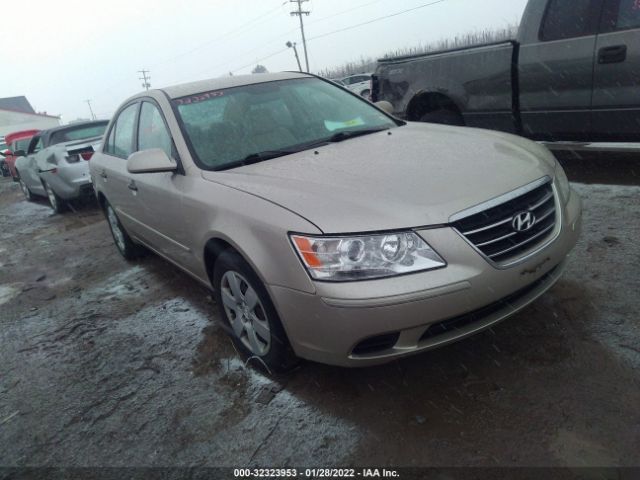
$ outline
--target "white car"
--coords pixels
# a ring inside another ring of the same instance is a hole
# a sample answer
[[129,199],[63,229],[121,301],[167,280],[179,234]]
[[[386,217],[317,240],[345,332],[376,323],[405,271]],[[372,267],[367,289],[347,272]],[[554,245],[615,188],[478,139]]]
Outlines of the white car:
[[371,90],[371,80],[372,74],[357,74],[341,79],[342,84],[348,89],[368,99],[370,98]]

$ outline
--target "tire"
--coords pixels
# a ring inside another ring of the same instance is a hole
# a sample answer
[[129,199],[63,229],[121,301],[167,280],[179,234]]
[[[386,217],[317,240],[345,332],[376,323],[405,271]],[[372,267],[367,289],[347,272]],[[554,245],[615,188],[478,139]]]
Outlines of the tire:
[[440,109],[425,114],[421,117],[419,121],[423,122],[440,124],[456,126],[464,126],[464,120],[461,114],[455,111],[446,109]]
[[43,181],[43,185],[45,189],[49,203],[54,212],[58,214],[65,212],[67,209],[67,202],[57,195],[50,185]]
[[215,264],[212,277],[213,281],[214,294],[220,315],[235,346],[246,357],[258,357],[270,370],[281,373],[288,371],[297,363],[297,359],[291,347],[279,317],[263,283],[244,259],[233,250],[226,250],[218,258]]
[[105,206],[105,215],[114,240],[115,245],[119,252],[126,260],[131,261],[139,258],[146,253],[146,249],[133,241],[122,225],[111,205],[107,202]]
[[32,201],[34,200],[34,196],[30,189],[29,188],[20,177],[19,182],[20,186],[25,197],[27,201]]

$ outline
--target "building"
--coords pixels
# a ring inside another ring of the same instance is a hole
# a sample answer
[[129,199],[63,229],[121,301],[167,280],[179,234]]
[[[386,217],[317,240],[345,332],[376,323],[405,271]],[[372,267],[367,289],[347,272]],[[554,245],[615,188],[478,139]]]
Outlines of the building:
[[18,96],[16,97],[0,98],[0,137],[10,133],[18,131],[34,129],[46,129],[58,126],[60,125],[60,117],[49,115],[45,113],[36,113],[35,111],[25,96]]

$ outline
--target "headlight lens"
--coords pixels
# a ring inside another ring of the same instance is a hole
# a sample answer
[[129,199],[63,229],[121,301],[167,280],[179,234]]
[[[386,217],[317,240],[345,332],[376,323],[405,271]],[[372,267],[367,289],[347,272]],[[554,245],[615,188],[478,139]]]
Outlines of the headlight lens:
[[382,278],[445,267],[446,263],[423,239],[413,232],[403,232],[377,235],[368,235],[344,237],[316,237],[297,235],[291,235],[294,246],[310,274],[315,279],[329,281],[349,281]]
[[564,204],[568,203],[571,192],[568,178],[563,168],[558,161],[556,163],[555,176],[555,184],[559,191],[560,195],[564,202]]

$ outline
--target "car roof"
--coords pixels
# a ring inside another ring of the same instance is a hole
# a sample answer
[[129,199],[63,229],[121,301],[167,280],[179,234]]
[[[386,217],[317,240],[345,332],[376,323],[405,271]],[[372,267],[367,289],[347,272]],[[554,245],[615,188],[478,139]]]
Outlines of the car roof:
[[[305,78],[312,78],[315,76],[300,72],[281,72],[279,73],[270,73],[235,76],[230,76],[187,83],[163,88],[158,90],[162,91],[172,99],[183,97],[203,92],[213,91],[236,87],[253,84],[290,79]],[[148,92],[142,92],[134,97],[143,96]]]
[[7,144],[12,143],[14,141],[34,136],[41,131],[33,128],[32,130],[25,130],[11,133],[6,135],[4,138]]

